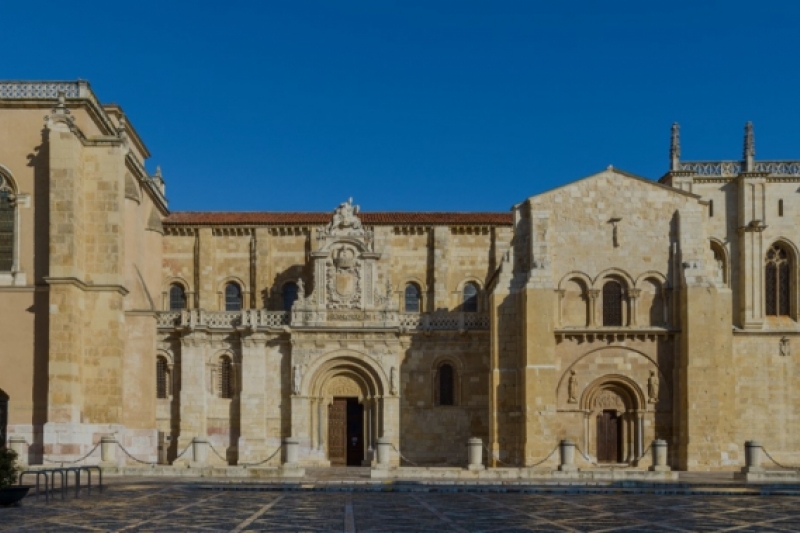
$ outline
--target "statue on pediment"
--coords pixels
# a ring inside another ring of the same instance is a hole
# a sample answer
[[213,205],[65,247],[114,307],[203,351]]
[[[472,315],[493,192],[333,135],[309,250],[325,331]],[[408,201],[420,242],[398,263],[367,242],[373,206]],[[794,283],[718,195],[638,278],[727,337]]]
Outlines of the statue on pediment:
[[361,222],[357,215],[359,211],[359,206],[352,203],[352,197],[345,202],[341,203],[334,211],[333,217],[331,221],[325,228],[325,234],[334,236],[345,235],[361,236],[365,234]]

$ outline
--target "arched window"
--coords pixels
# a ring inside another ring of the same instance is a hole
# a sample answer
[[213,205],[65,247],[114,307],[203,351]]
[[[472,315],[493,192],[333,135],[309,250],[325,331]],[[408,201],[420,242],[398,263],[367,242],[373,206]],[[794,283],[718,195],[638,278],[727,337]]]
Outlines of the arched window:
[[790,316],[791,282],[791,275],[792,267],[789,254],[781,245],[775,244],[768,250],[765,261],[765,292],[766,314],[774,316]]
[[233,381],[233,366],[231,358],[228,356],[221,356],[219,363],[219,397],[229,399],[233,397],[234,386]]
[[298,285],[294,282],[289,282],[284,285],[282,290],[283,306],[284,311],[290,311],[293,305],[298,298]]
[[609,281],[604,284],[603,289],[603,326],[622,326],[623,322],[622,311],[623,311],[622,298],[622,286],[617,281]]
[[0,447],[6,446],[7,427],[8,419],[8,405],[9,397],[0,389]]
[[186,295],[184,289],[180,284],[175,283],[170,285],[169,294],[169,307],[170,311],[178,311],[186,309]]
[[452,365],[445,363],[438,368],[438,405],[443,406],[450,406],[454,405],[455,393],[455,373]]
[[15,208],[15,194],[11,182],[7,177],[0,173],[0,271],[12,271],[14,267],[15,219],[16,221]]
[[412,282],[406,285],[404,293],[404,311],[407,313],[420,313],[420,300],[421,292],[418,286]]
[[478,286],[474,283],[470,282],[465,285],[463,289],[463,303],[462,310],[465,312],[478,312]]
[[225,289],[225,311],[238,311],[242,309],[242,292],[240,286],[235,283],[231,282],[226,284]]
[[168,397],[169,391],[169,383],[168,379],[169,375],[168,367],[166,358],[161,356],[157,356],[156,373],[157,398],[164,399]]

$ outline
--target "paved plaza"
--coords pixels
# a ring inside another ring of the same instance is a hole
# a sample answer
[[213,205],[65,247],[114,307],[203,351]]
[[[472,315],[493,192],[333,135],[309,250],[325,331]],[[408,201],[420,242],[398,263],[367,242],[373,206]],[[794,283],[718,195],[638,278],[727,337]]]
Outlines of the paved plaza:
[[551,492],[502,492],[503,487],[475,487],[392,485],[377,487],[331,486],[324,490],[280,489],[276,486],[252,486],[197,482],[193,483],[164,481],[119,480],[89,494],[84,489],[79,498],[55,499],[49,503],[29,496],[20,507],[0,508],[0,531],[62,532],[95,531],[306,531],[311,532],[334,531],[458,531],[605,531],[622,529],[630,531],[797,531],[800,527],[800,496],[744,494],[732,489],[729,494],[703,495],[641,493],[598,488],[593,491],[585,488],[546,489]]

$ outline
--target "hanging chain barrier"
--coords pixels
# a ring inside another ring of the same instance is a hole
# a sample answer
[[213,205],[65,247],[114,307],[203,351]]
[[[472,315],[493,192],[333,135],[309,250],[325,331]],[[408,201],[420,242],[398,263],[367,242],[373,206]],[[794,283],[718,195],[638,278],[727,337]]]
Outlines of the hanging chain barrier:
[[559,448],[559,444],[556,444],[556,445],[553,449],[545,458],[538,462],[532,465],[529,465],[525,468],[534,468],[542,464],[551,458],[556,452]]
[[408,463],[414,466],[418,467],[419,465],[405,457],[394,445],[395,444],[391,444],[391,446],[400,457]]
[[262,461],[254,463],[243,463],[239,466],[248,467],[254,467],[259,466],[266,463],[276,456],[283,448],[283,444],[280,444],[278,448],[268,457]]
[[228,463],[228,459],[227,458],[222,456],[213,446],[210,441],[207,441],[208,446],[209,446],[214,454],[224,462],[227,464]]
[[761,447],[762,450],[768,459],[770,460],[776,465],[781,468],[788,470],[800,471],[800,467],[784,465],[780,463],[776,460],[769,454],[765,448]]
[[181,457],[192,447],[192,443],[190,442],[183,451],[176,456],[173,460],[173,462],[180,458]]
[[56,461],[50,460],[43,456],[43,461],[48,463],[55,464],[75,464],[84,460],[88,458],[93,452],[99,448],[101,443],[99,441],[90,451],[80,458],[72,461],[68,461],[62,460]]
[[114,441],[117,445],[123,452],[127,456],[131,459],[141,464],[150,465],[158,465],[158,462],[152,462],[141,460],[135,457],[125,449],[125,447],[115,439]]

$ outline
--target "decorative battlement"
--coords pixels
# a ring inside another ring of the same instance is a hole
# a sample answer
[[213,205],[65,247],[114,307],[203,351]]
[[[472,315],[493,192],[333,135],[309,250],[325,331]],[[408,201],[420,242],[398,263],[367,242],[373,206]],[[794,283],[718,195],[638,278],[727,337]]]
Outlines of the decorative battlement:
[[42,81],[38,82],[32,81],[5,81],[0,83],[0,99],[53,99],[58,97],[59,93],[63,93],[66,98],[74,98],[89,97],[91,92],[87,82],[64,82]]
[[[192,310],[157,312],[157,325],[159,329],[203,328],[236,329],[240,327],[281,329],[291,324],[291,313],[284,311],[270,311],[262,309],[247,309],[240,311],[208,311],[200,309]],[[489,330],[489,315],[485,313],[459,312],[439,312],[432,313],[398,313],[396,324],[408,331],[452,331]],[[333,310],[324,312],[335,316],[324,318],[339,322],[373,322],[380,321],[379,314],[384,311],[367,312],[355,310]]]
[[[727,177],[732,178],[737,176],[744,171],[744,165],[742,161],[732,161],[692,161],[680,162],[677,170],[691,172],[695,175],[701,177]],[[777,161],[756,161],[753,165],[753,172],[764,173],[774,177],[800,177],[800,161]]]

